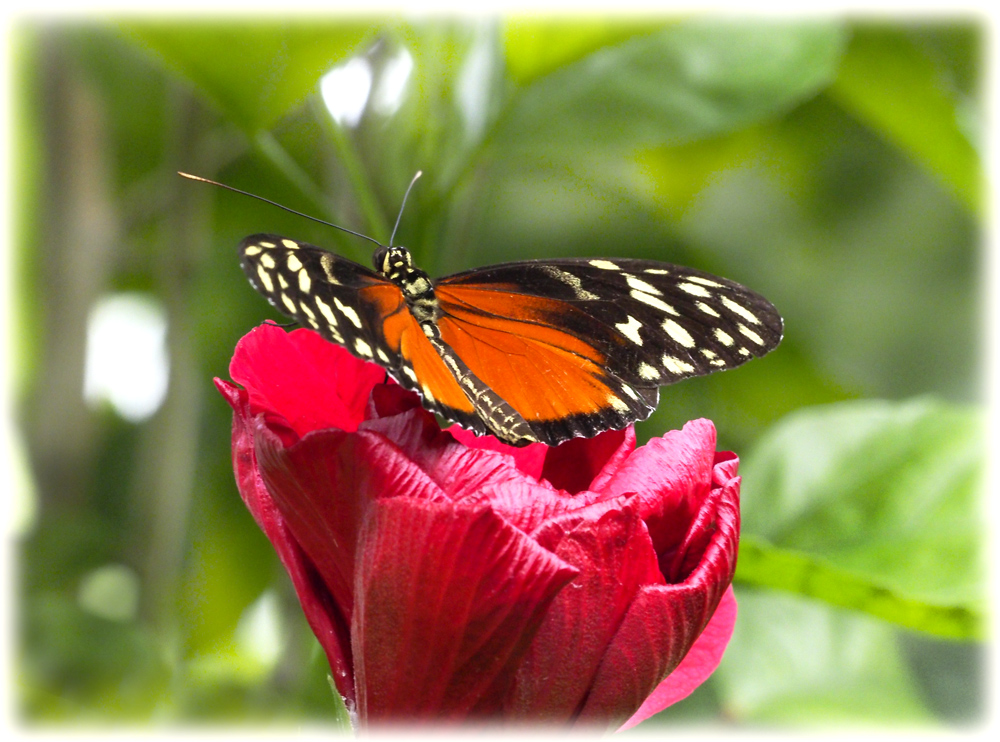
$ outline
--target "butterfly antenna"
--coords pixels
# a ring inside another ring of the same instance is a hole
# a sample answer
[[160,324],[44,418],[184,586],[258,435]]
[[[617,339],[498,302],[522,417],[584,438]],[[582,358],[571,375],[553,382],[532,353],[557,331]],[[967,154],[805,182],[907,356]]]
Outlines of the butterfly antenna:
[[418,178],[422,175],[422,171],[418,170],[411,181],[404,195],[400,210],[389,242],[390,247],[393,245],[396,232],[399,226],[404,208],[409,194]]
[[382,247],[381,243],[368,236],[295,210],[276,202],[252,193],[202,177],[178,171],[179,176],[216,186],[256,199],[296,215],[336,229],[349,234],[365,239]]

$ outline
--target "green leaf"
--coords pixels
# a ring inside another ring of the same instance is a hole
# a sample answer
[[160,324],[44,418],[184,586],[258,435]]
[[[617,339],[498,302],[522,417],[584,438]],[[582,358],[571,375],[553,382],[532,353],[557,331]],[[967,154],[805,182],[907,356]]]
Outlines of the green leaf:
[[652,33],[665,25],[662,21],[653,23],[642,20],[617,17],[605,18],[588,17],[569,20],[562,18],[542,18],[528,16],[506,19],[503,28],[503,43],[509,75],[518,83],[526,84],[559,68],[577,61],[603,47],[621,43],[635,36]]
[[840,25],[823,22],[716,22],[686,21],[610,46],[601,46],[596,51],[535,81],[520,92],[496,137],[506,144],[531,139],[533,145],[637,148],[655,144],[684,142],[734,129],[783,112],[818,92],[834,78],[843,40]]
[[978,153],[968,134],[969,121],[978,118],[975,103],[949,85],[941,71],[905,31],[898,29],[861,29],[854,36],[843,59],[839,75],[829,91],[832,97],[859,119],[877,130],[936,175],[971,212],[981,213],[983,172]]
[[791,724],[816,728],[834,723],[917,723],[930,721],[931,717],[922,704],[890,626],[861,615],[835,609],[793,596],[742,589],[737,591],[739,615],[731,641],[714,678],[725,718],[743,722]]
[[357,51],[362,43],[373,36],[379,25],[373,21],[354,20],[320,22],[300,20],[283,22],[228,21],[191,23],[135,22],[124,27],[125,34],[162,61],[164,65],[190,81],[229,118],[250,135],[268,128],[317,89],[320,78],[335,65]]
[[766,437],[742,467],[744,482],[742,500],[744,545],[737,575],[742,582],[776,587],[867,612],[908,627],[944,636],[970,638],[981,634],[983,604],[980,497],[984,461],[979,414],[929,399],[907,402],[849,402],[804,410],[789,416]]

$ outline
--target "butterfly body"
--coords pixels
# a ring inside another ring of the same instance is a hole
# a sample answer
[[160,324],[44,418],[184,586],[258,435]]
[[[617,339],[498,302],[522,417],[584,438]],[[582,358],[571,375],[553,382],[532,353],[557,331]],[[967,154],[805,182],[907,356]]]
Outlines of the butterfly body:
[[735,367],[776,347],[782,337],[782,320],[770,302],[739,284],[695,270],[656,261],[624,259],[571,259],[506,263],[435,279],[413,265],[411,254],[403,247],[378,247],[373,256],[375,271],[316,247],[274,235],[258,234],[244,239],[240,246],[241,266],[253,285],[279,310],[361,358],[381,364],[400,384],[421,394],[426,407],[480,434],[492,434],[514,446],[540,441],[552,446],[571,438],[621,428],[649,416],[658,404],[658,387],[686,378]]

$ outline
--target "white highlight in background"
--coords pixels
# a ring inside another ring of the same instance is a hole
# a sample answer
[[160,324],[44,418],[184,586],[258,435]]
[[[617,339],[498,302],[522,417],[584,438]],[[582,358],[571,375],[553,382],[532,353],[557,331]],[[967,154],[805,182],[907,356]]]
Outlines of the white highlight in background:
[[139,579],[133,569],[121,564],[107,564],[88,573],[81,581],[78,589],[77,598],[80,607],[92,614],[108,620],[124,622],[135,618],[138,609],[140,586]]
[[382,115],[389,116],[396,112],[402,104],[407,83],[414,66],[413,58],[407,50],[403,49],[389,60],[388,60],[372,99],[373,108]]
[[321,79],[320,90],[325,106],[338,124],[352,127],[357,125],[365,108],[372,85],[372,70],[367,60],[356,56],[344,64],[332,69]]
[[120,416],[132,422],[139,422],[151,416],[162,405],[167,393],[169,373],[169,361],[166,344],[167,324],[166,313],[161,303],[148,295],[134,292],[105,295],[97,300],[89,313],[84,381],[84,399],[92,407],[108,402]]
[[265,590],[259,598],[245,610],[239,620],[236,631],[236,640],[241,651],[267,668],[273,667],[280,657],[284,644],[284,630],[282,625],[280,605],[274,590]]

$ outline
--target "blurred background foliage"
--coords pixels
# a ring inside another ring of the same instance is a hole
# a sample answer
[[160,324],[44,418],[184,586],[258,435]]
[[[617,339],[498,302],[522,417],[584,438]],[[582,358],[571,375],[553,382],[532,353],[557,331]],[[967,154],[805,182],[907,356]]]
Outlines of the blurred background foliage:
[[277,231],[369,263],[369,244],[244,197],[176,177],[179,169],[222,181],[385,240],[413,172],[422,170],[397,236],[433,276],[516,258],[625,255],[683,263],[736,279],[769,297],[787,318],[781,348],[744,368],[664,389],[659,410],[638,428],[641,440],[702,416],[716,421],[721,446],[740,453],[744,478],[744,535],[737,581],[741,617],[724,663],[708,684],[647,724],[972,723],[984,717],[983,448],[980,366],[982,354],[982,26],[974,19],[865,22],[586,17],[413,19],[349,17],[197,22],[21,22],[12,35],[15,66],[14,397],[15,404],[17,601],[16,672],[19,714],[27,723],[335,723],[340,716],[325,678],[328,669],[273,552],[240,501],[229,464],[229,408],[212,388],[241,335],[274,313],[242,278],[234,247],[248,233]]

